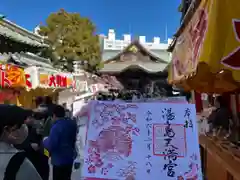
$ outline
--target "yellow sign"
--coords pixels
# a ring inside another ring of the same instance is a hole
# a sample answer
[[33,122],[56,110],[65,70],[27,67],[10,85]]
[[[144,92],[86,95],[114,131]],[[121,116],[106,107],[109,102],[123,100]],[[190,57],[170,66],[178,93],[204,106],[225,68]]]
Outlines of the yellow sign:
[[47,74],[40,74],[39,76],[39,80],[40,84],[44,85],[48,85],[49,81],[49,75]]
[[53,75],[47,74],[40,74],[39,77],[40,84],[43,85],[56,88],[58,87],[59,88],[67,88],[73,86],[73,78],[70,78],[66,76],[58,74]]
[[178,38],[172,55],[173,59],[170,68],[169,79],[169,83],[180,84],[187,89],[193,89],[206,92],[223,92],[235,90],[239,86],[240,78],[240,13],[239,8],[240,4],[240,0],[202,0],[200,5],[194,14],[191,20],[183,32]]

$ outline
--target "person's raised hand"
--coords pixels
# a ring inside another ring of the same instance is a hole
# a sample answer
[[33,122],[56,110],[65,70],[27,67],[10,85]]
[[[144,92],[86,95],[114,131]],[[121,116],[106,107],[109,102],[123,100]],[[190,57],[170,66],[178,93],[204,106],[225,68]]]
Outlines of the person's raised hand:
[[31,143],[31,147],[36,151],[40,149],[39,145],[36,143]]

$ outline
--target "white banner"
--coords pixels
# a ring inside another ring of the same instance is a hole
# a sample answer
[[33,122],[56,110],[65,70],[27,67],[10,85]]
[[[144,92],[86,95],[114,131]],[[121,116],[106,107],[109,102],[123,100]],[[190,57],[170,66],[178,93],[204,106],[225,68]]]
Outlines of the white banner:
[[110,102],[96,102],[91,107],[88,132],[84,156],[84,165],[82,171],[82,175],[88,180],[97,179],[120,180],[124,180],[129,176],[133,175],[136,180],[147,180],[145,179],[157,180],[161,179],[166,180],[189,180],[202,180],[200,158],[198,138],[198,129],[196,121],[196,115],[195,106],[191,104],[157,103],[132,103]]

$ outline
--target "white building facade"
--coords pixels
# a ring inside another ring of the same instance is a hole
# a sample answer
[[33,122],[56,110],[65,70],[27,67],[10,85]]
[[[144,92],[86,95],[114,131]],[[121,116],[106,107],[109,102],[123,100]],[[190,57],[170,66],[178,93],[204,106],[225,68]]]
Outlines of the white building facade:
[[[102,52],[102,59],[105,60],[110,59],[110,58],[118,53],[128,46],[133,40],[136,40],[136,38],[134,38],[129,34],[125,34],[123,35],[123,39],[117,39],[116,37],[116,33],[114,29],[109,29],[107,36],[103,35],[100,35],[100,41]],[[152,52],[156,54],[161,58],[168,62],[170,62],[170,53],[169,53],[166,51],[168,47],[172,41],[172,39],[168,38],[165,42],[161,42],[161,41],[160,37],[154,37],[152,42],[147,42],[146,40],[146,36],[139,36],[137,39],[143,46]]]

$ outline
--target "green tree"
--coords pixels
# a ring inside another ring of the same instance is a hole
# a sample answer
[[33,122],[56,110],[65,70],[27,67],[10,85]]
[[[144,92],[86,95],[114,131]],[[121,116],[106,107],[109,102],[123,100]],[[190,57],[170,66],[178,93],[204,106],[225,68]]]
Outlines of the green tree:
[[178,12],[182,12],[183,8],[183,4],[181,3],[178,7]]
[[71,13],[67,12],[63,9],[61,9],[56,13],[51,13],[47,19],[45,25],[40,26],[39,34],[46,37],[50,45],[49,49],[42,53],[44,55],[51,58],[54,65],[58,67],[66,69],[72,72],[73,66],[73,61],[85,61],[84,65],[87,70],[94,71],[99,68],[100,64],[100,52],[99,39],[95,32],[96,28],[89,18],[83,17],[78,13]]
[[181,0],[181,2],[179,6],[178,7],[178,12],[183,12],[183,7],[184,5],[186,0]]
[[4,19],[5,17],[6,19],[6,16],[2,14],[0,14],[0,20]]

